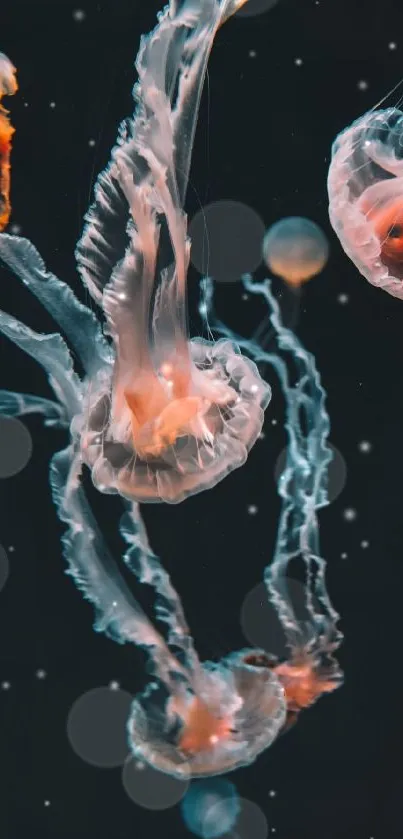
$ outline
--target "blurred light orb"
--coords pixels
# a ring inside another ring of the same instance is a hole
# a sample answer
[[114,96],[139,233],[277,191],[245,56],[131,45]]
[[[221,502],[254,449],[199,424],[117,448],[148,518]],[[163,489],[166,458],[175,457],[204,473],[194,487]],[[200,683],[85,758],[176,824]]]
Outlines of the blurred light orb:
[[183,819],[188,830],[201,839],[212,839],[223,836],[233,829],[240,811],[239,797],[235,785],[223,778],[211,778],[205,780],[193,782],[181,803],[181,810]]
[[269,228],[263,239],[263,257],[266,264],[273,274],[279,276],[292,286],[297,287],[322,271],[328,259],[329,249],[327,238],[319,226],[310,220],[302,217],[288,217],[277,222]]

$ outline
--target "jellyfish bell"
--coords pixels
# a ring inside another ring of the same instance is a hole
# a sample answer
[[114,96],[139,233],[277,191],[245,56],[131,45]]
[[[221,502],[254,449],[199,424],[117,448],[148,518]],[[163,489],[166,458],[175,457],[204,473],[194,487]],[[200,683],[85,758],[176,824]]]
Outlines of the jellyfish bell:
[[292,287],[297,288],[302,284],[321,272],[326,264],[329,250],[327,240],[321,228],[310,220],[302,217],[288,217],[277,222],[268,229],[263,241],[263,258],[270,270]]
[[143,694],[134,700],[128,725],[129,743],[135,756],[157,769],[179,778],[206,777],[224,773],[249,764],[274,741],[285,722],[287,713],[284,689],[272,670],[248,663],[248,654],[263,655],[262,650],[231,653],[217,665],[205,661],[197,673],[193,673],[191,686],[178,681],[167,693],[158,685],[149,686]]
[[367,113],[342,132],[333,144],[331,161],[328,178],[329,212],[330,220],[344,250],[363,276],[372,284],[383,289],[393,296],[403,299],[403,204],[402,200],[403,182],[403,114],[396,107]]
[[115,368],[103,369],[87,395],[85,410],[76,419],[72,428],[81,448],[83,459],[91,469],[94,485],[106,493],[118,493],[127,498],[145,502],[160,501],[178,503],[188,496],[213,486],[232,470],[245,462],[248,452],[261,431],[265,408],[270,401],[271,389],[261,378],[254,363],[242,355],[232,341],[220,340],[214,343],[199,339],[189,341],[190,355],[190,376],[183,381],[183,372],[179,367],[179,376],[172,363],[165,361],[156,373],[151,366],[146,376],[114,385]]

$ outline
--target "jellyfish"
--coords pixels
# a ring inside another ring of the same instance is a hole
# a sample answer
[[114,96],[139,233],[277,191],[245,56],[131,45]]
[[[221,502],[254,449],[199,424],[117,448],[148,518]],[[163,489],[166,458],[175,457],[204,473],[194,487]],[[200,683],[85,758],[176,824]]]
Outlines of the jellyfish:
[[328,242],[321,228],[309,219],[298,217],[289,217],[281,220],[271,226],[264,237],[263,246],[263,257],[266,264],[274,274],[280,276],[289,285],[296,288],[322,271],[328,259]]
[[[32,244],[23,238],[3,234],[0,240],[0,259],[23,280],[49,311],[76,351],[86,342],[84,379],[71,431],[80,442],[82,460],[90,467],[95,486],[104,493],[119,493],[135,501],[176,503],[219,482],[232,470],[242,465],[260,432],[271,392],[251,360],[241,355],[234,342],[188,338],[186,299],[186,280],[190,247],[183,204],[188,180],[193,139],[208,56],[218,27],[240,7],[244,0],[170,0],[153,32],[142,40],[136,63],[139,80],[134,87],[135,113],[122,123],[109,165],[99,177],[95,189],[95,199],[87,215],[85,228],[76,250],[78,268],[85,287],[100,308],[104,320],[103,338],[94,338],[94,318],[77,303],[66,314],[65,300],[73,301],[71,291],[48,271]],[[37,337],[12,318],[2,314],[2,331],[46,367],[46,340]],[[50,374],[52,386],[60,389],[58,378]],[[67,391],[58,395],[64,404],[70,399]],[[90,336],[81,332],[91,320]],[[55,360],[50,349],[49,370]]]
[[[241,0],[171,0],[150,36],[142,41],[137,62],[139,81],[135,89],[136,114],[122,126],[109,168],[99,178],[84,234],[77,248],[77,261],[84,284],[105,315],[104,330],[94,312],[79,302],[69,287],[49,272],[40,256],[28,239],[0,234],[0,256],[47,308],[71,346],[81,374],[62,334],[40,335],[5,312],[0,312],[0,331],[44,367],[55,399],[0,391],[0,411],[9,417],[41,412],[47,426],[63,428],[70,433],[67,446],[53,456],[50,469],[51,490],[58,516],[64,524],[63,547],[68,573],[96,613],[95,629],[119,643],[131,643],[143,649],[149,659],[150,682],[134,699],[127,728],[129,745],[135,757],[177,778],[219,775],[251,763],[318,698],[340,686],[342,676],[334,654],[341,642],[337,615],[326,592],[325,565],[319,551],[317,511],[327,503],[326,476],[331,453],[327,445],[329,426],[324,394],[313,358],[283,323],[269,281],[254,284],[251,277],[243,277],[245,290],[261,296],[277,338],[278,352],[267,352],[261,327],[250,340],[234,334],[214,314],[212,280],[204,278],[199,312],[214,340],[188,339],[184,303],[189,244],[182,205],[188,176],[196,113],[208,54],[217,27],[241,6]],[[215,483],[243,462],[260,429],[271,389],[258,372],[258,364],[272,365],[284,393],[289,444],[285,468],[279,482],[282,507],[275,553],[263,572],[268,597],[275,607],[287,638],[288,656],[281,662],[262,649],[242,649],[216,661],[200,661],[182,604],[161,561],[151,549],[138,501],[162,500],[174,503]],[[119,528],[127,546],[123,561],[137,585],[149,584],[155,591],[154,618],[144,613],[108,547],[85,492],[82,476],[90,468],[94,485],[105,493],[118,492],[124,511]],[[306,622],[298,621],[285,584],[289,562],[301,556],[306,569]],[[288,364],[296,368],[292,385]]]
[[[306,352],[294,334],[282,324],[278,305],[267,282],[254,284],[250,278],[242,278],[246,291],[260,295],[267,305],[278,342],[277,353],[269,353],[253,339],[236,338],[257,364],[271,364],[278,374],[286,403],[287,459],[278,484],[282,505],[274,555],[263,572],[268,596],[277,611],[287,639],[287,656],[281,661],[264,649],[242,649],[216,661],[200,661],[180,599],[163,565],[150,546],[138,503],[121,498],[124,509],[119,528],[128,548],[122,560],[138,585],[150,585],[155,591],[154,622],[140,606],[106,544],[87,497],[82,481],[83,463],[80,446],[74,434],[64,450],[55,454],[51,463],[51,489],[58,516],[67,527],[62,539],[67,571],[85,598],[96,608],[95,630],[120,643],[131,643],[144,650],[149,659],[150,682],[133,700],[127,731],[129,747],[136,758],[176,778],[215,776],[248,765],[296,722],[301,711],[313,705],[321,695],[335,691],[343,679],[334,654],[342,639],[337,627],[338,617],[325,588],[325,562],[320,556],[317,511],[327,503],[326,486],[327,469],[331,456],[327,443],[330,424],[325,408],[325,396],[312,354]],[[80,383],[62,362],[60,338],[44,336],[46,353],[51,347],[61,392],[71,394],[64,414],[43,404],[43,415],[50,425],[68,426],[73,418],[74,399],[80,399]],[[306,620],[302,623],[296,617],[286,586],[289,563],[300,556],[306,565]],[[207,277],[203,284],[200,310],[208,325],[227,341],[232,333],[214,314],[212,284]],[[37,404],[2,399],[3,410],[13,415],[38,408]],[[292,385],[288,362],[297,370]],[[99,334],[92,333],[93,340],[103,347]],[[95,322],[87,321],[87,335]]]
[[0,231],[4,230],[9,221],[11,211],[10,196],[10,163],[11,143],[14,130],[9,120],[7,110],[2,106],[1,101],[3,96],[15,94],[18,88],[16,77],[16,70],[6,55],[0,52]]
[[403,214],[402,201],[403,169],[403,113],[395,107],[382,110],[373,110],[358,119],[349,127],[340,133],[332,146],[332,156],[328,177],[329,213],[330,220],[344,250],[363,276],[372,284],[383,289],[393,296],[403,299]]

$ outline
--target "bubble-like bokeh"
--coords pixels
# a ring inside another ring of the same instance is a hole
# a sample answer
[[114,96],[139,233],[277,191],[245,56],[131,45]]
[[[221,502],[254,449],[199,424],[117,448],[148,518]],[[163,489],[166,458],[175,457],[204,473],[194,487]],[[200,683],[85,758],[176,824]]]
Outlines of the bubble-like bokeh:
[[[333,502],[341,493],[345,487],[347,479],[347,466],[344,457],[336,447],[329,443],[328,446],[332,453],[332,459],[329,464],[328,471],[327,494],[329,504]],[[277,484],[285,468],[287,453],[287,448],[284,448],[280,453],[276,461],[274,472],[274,476]]]
[[189,226],[189,235],[192,241],[191,260],[195,268],[204,276],[210,276],[217,282],[222,283],[238,281],[243,274],[253,273],[262,261],[262,244],[265,232],[265,225],[255,210],[240,202],[229,200],[221,200],[207,205],[194,216]]
[[30,433],[26,427],[20,420],[13,417],[0,416],[0,478],[8,478],[14,476],[23,470],[29,461],[32,453],[32,441]]
[[163,772],[157,771],[149,765],[142,763],[132,757],[128,757],[124,764],[122,772],[122,783],[127,794],[134,803],[146,809],[154,811],[160,811],[168,809],[176,805],[186,794],[189,787],[189,780],[175,778]]
[[205,780],[193,782],[181,803],[181,812],[186,826],[193,834],[201,839],[216,839],[229,833],[234,827],[238,818],[240,810],[239,799],[235,785],[223,778],[213,778]]
[[126,727],[132,701],[131,694],[122,690],[113,690],[101,687],[88,691],[76,700],[69,713],[67,723],[67,733],[70,744],[75,753],[84,761],[99,768],[112,768],[122,766],[126,759],[129,751],[127,743]]

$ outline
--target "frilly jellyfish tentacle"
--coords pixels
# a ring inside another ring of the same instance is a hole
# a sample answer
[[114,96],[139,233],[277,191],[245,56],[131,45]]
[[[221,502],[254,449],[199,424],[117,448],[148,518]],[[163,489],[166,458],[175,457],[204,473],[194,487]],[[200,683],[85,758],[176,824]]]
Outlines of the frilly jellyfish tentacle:
[[138,504],[130,505],[121,519],[120,528],[121,533],[129,547],[124,556],[124,561],[128,567],[136,576],[142,584],[147,584],[153,587],[157,595],[155,606],[156,617],[168,624],[168,646],[173,647],[177,656],[188,672],[192,672],[194,681],[200,669],[199,659],[195,651],[193,642],[180,599],[159,559],[153,552],[150,547],[145,526],[140,514]]
[[30,394],[23,394],[4,390],[0,390],[0,415],[10,417],[17,417],[29,414],[39,413],[43,415],[45,425],[49,427],[60,428],[65,428],[68,419],[60,404],[45,398],[38,397]]
[[[286,465],[277,485],[283,501],[273,561],[265,568],[265,580],[270,598],[278,611],[290,648],[295,651],[311,645],[318,654],[330,655],[343,639],[337,628],[338,615],[331,603],[325,586],[325,563],[319,552],[319,533],[316,510],[327,504],[326,482],[328,465],[331,459],[331,451],[327,444],[330,425],[325,406],[325,393],[312,355],[306,351],[292,332],[282,325],[278,304],[271,293],[270,282],[253,283],[250,277],[245,276],[242,283],[249,292],[261,295],[266,301],[271,312],[270,319],[277,336],[279,349],[290,353],[298,372],[297,384],[290,386],[288,369],[282,358],[265,350],[252,339],[235,338],[241,347],[249,353],[257,363],[268,363],[274,367],[279,377],[286,404],[286,426],[288,441]],[[303,630],[296,617],[287,592],[286,574],[291,560],[302,556],[307,568],[306,607],[312,624],[313,638],[304,638]],[[231,331],[215,315],[213,304],[213,284],[207,277],[202,283],[202,295],[199,311],[208,326],[223,335],[232,335]],[[318,613],[314,597],[320,602],[322,609]]]
[[395,107],[383,110],[375,110],[368,112],[339,134],[332,147],[332,156],[328,176],[329,218],[343,248],[360,272],[370,283],[383,289],[392,295],[403,299],[403,113]]
[[96,610],[95,629],[119,643],[131,642],[151,653],[155,671],[169,689],[178,677],[186,679],[186,674],[169,650],[162,637],[155,629],[127,587],[103,540],[81,485],[81,459],[72,445],[53,456],[50,469],[50,478],[53,497],[60,520],[66,523],[68,528],[63,537],[64,554],[69,567],[67,572],[88,601],[92,603]]
[[139,79],[134,88],[135,113],[121,125],[110,163],[98,179],[95,189],[95,200],[86,218],[86,227],[76,252],[78,268],[91,295],[102,307],[114,348],[114,364],[94,384],[85,407],[85,421],[79,431],[83,440],[83,456],[92,471],[94,484],[104,492],[118,492],[129,500],[178,502],[215,484],[245,460],[260,431],[263,420],[263,412],[270,399],[270,388],[261,379],[256,369],[229,340],[219,346],[187,336],[186,283],[190,247],[183,205],[189,173],[190,158],[207,60],[218,26],[242,5],[241,0],[186,0],[171,3],[159,17],[157,27],[142,41],[136,63]]
[[0,310],[0,331],[17,346],[37,361],[43,368],[47,374],[49,382],[66,415],[66,425],[81,409],[81,403],[82,397],[80,380],[74,371],[72,359],[67,346],[59,334],[42,335],[35,332],[12,316]]
[[[71,446],[54,457],[51,466],[51,487],[60,518],[69,526],[62,543],[70,574],[78,587],[96,609],[95,628],[119,643],[130,642],[144,649],[150,657],[151,671],[155,678],[134,701],[128,727],[131,748],[136,755],[156,768],[178,777],[199,776],[220,774],[252,762],[275,738],[284,723],[286,711],[283,687],[274,672],[245,663],[245,651],[230,655],[219,664],[208,662],[200,664],[187,628],[180,601],[157,557],[151,554],[144,528],[137,507],[123,518],[122,532],[131,546],[125,560],[141,580],[154,586],[159,597],[156,612],[169,625],[168,644],[163,640],[128,589],[105,545],[80,484],[81,463],[78,453]],[[171,646],[181,651],[183,663],[170,651]],[[260,651],[249,651],[259,656]]]
[[100,325],[91,310],[79,302],[70,287],[48,271],[42,258],[30,241],[21,237],[4,234],[0,235],[0,260],[21,279],[24,284],[39,300],[63,331],[77,355],[87,376],[94,376],[100,367],[111,361],[111,352],[102,334]]

